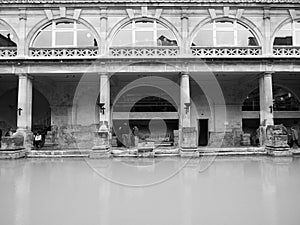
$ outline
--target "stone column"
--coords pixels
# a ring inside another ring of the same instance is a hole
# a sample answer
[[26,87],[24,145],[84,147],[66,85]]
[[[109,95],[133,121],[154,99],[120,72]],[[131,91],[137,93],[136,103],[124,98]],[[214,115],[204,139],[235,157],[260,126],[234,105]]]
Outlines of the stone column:
[[[181,18],[181,28],[182,38],[183,42],[181,43],[180,48],[181,54],[187,54],[189,46],[186,45],[189,43],[187,43],[189,31],[189,25],[187,9],[183,7],[182,9]],[[180,44],[179,42],[178,44]]]
[[27,77],[27,113],[28,111],[27,118],[27,122],[28,130],[30,130],[31,132],[32,126],[32,105],[33,107],[32,100],[33,86],[32,81],[33,83],[32,77],[28,76]]
[[24,8],[20,8],[19,15],[19,40],[17,48],[18,56],[23,57],[25,56],[25,49],[26,43],[25,45],[26,39],[26,22],[27,18],[26,13],[26,9]]
[[274,111],[273,108],[273,100],[272,81],[272,72],[266,72],[260,77],[259,81],[259,85],[260,103],[260,124],[263,125],[274,125],[273,116]]
[[100,45],[100,50],[102,55],[103,53],[105,56],[108,52],[106,41],[107,31],[107,8],[105,7],[100,7],[100,40],[101,43],[97,43]]
[[191,104],[190,97],[190,90],[189,77],[188,73],[184,72],[181,74],[180,85],[180,121],[179,123],[181,127],[190,127],[190,113],[191,109],[190,104]]
[[271,49],[272,43],[270,43],[271,37],[271,28],[270,13],[270,9],[268,8],[264,8],[263,20],[264,32],[264,36],[263,34],[264,40],[263,38],[263,43],[262,48],[263,46],[262,53],[267,56],[273,55],[272,54],[272,47]]
[[19,74],[19,79],[18,96],[18,100],[17,119],[17,129],[23,131],[28,129],[29,128],[28,125],[29,120],[28,117],[29,114],[28,109],[29,111],[28,101],[30,96],[28,92],[28,78],[26,74]]
[[101,73],[100,76],[100,95],[99,99],[100,103],[104,103],[104,109],[105,107],[104,114],[103,114],[100,108],[100,121],[107,121],[108,127],[109,129],[110,125],[110,82],[108,73]]

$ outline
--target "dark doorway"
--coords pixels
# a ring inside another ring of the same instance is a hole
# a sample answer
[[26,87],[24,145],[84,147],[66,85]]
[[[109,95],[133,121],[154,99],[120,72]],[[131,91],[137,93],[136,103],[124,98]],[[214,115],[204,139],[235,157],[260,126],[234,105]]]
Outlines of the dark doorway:
[[208,144],[208,119],[199,119],[199,124],[198,122],[199,126],[198,128],[199,132],[199,142],[198,140],[199,146],[207,146]]

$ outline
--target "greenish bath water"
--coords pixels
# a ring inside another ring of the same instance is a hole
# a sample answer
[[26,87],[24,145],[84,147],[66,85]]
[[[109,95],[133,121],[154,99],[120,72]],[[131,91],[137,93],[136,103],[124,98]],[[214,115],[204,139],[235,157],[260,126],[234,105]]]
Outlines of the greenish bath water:
[[174,158],[148,159],[144,158],[136,159],[125,158],[121,159],[39,159],[5,160],[0,161],[0,225],[7,225],[139,225],[188,225],[192,224],[199,225],[277,225],[300,224],[300,158],[240,157],[225,157],[213,159],[192,159]]

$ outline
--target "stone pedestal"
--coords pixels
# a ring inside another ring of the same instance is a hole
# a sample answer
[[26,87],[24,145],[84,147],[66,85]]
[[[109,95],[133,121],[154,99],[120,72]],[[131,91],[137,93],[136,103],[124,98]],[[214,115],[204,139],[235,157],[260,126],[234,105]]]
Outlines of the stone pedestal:
[[6,151],[13,151],[18,150],[25,149],[24,143],[24,136],[21,134],[15,134],[12,136],[6,137],[2,137],[1,144],[1,150]]
[[93,145],[92,150],[98,150],[98,151],[102,150],[106,151],[104,150],[109,150],[109,139],[108,135],[109,135],[108,131],[97,131],[96,133],[95,131],[94,142],[94,147]]
[[181,146],[180,146],[182,150],[198,149],[197,148],[197,135],[196,128],[194,127],[183,127],[181,131]]
[[109,131],[106,124],[102,123],[98,131],[94,133],[94,145],[92,148],[93,151],[90,153],[89,157],[92,158],[106,158],[111,156],[109,138]]
[[286,128],[282,125],[271,125],[266,127],[266,134],[265,149],[270,156],[292,156],[293,154],[290,150],[290,148],[288,144],[287,145],[288,139],[287,132]]

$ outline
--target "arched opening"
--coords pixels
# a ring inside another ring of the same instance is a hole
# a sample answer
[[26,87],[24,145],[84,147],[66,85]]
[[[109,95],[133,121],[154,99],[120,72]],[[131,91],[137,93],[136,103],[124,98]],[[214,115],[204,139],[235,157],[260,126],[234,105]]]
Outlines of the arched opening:
[[241,47],[254,46],[258,46],[259,44],[257,39],[251,30],[236,20],[214,20],[210,23],[206,24],[200,28],[193,40],[191,46],[211,47],[224,46],[234,46]]
[[[115,140],[115,146],[124,146],[128,147],[136,145],[134,141],[134,136],[138,138],[138,140],[154,142],[156,145],[171,146],[174,144],[174,130],[178,130],[178,116],[176,103],[165,91],[152,87],[136,87],[122,94],[112,107],[113,121],[113,136]],[[136,134],[136,130],[138,130],[138,134]]]
[[[300,111],[300,103],[298,99],[291,92],[284,88],[277,86],[273,86],[273,107],[274,111]],[[243,103],[242,108],[243,111],[259,111],[260,109],[259,94],[259,89],[257,88],[251,92],[246,98]]]
[[119,30],[112,40],[112,47],[123,46],[177,46],[177,41],[172,31],[166,27],[155,20],[149,20],[142,19],[144,20],[134,20]]
[[300,21],[292,21],[282,26],[278,31],[275,36],[273,44],[275,46],[299,46],[300,44]]
[[68,20],[61,20],[57,21],[53,21],[47,24],[40,29],[35,36],[31,44],[31,47],[44,48],[67,47],[95,47],[99,45],[96,38],[93,34],[88,27],[78,21]]
[[[288,128],[292,127],[293,125],[298,123],[300,118],[299,114],[300,108],[300,103],[297,97],[293,93],[286,89],[282,87],[274,85],[273,88],[273,100],[274,120],[274,124],[282,124]],[[251,134],[251,137],[255,137],[257,130],[260,124],[259,114],[260,106],[260,102],[259,89],[257,88],[250,92],[247,96],[243,103],[242,107],[242,111],[247,111],[247,117],[243,117],[242,124],[243,132]],[[253,139],[251,144],[256,144]]]
[[17,47],[16,41],[16,37],[12,33],[7,27],[7,26],[0,21],[0,47]]
[[[1,107],[0,114],[0,125],[2,130],[6,130],[11,126],[15,131],[17,127],[17,117],[18,95],[18,91],[16,87],[15,89],[11,89],[7,91],[2,95],[0,97],[0,103]],[[50,126],[51,122],[51,112],[50,105],[46,98],[38,91],[35,89],[33,89],[33,93],[32,124],[32,131],[41,130],[45,130]]]

